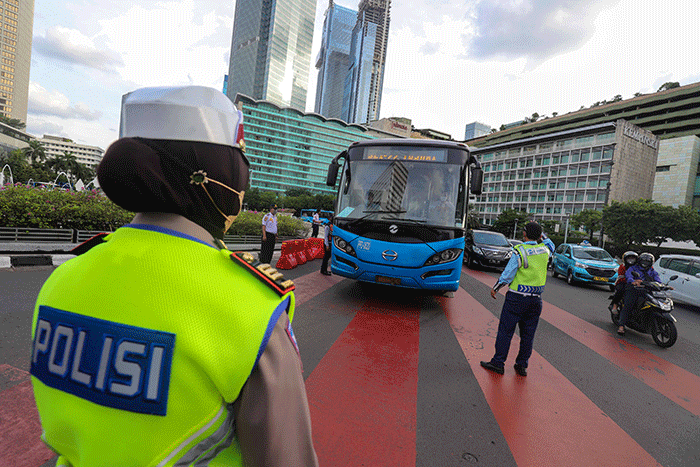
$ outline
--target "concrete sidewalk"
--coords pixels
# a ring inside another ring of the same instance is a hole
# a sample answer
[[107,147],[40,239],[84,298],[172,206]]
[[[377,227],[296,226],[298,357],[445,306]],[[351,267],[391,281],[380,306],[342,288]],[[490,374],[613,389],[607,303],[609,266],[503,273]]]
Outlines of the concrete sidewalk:
[[[0,269],[34,266],[57,266],[70,259],[76,256],[69,252],[79,244],[69,243],[30,243],[10,242],[8,243],[0,243]],[[231,251],[248,251],[258,255],[260,250],[260,246],[255,244],[226,244],[227,248]],[[281,243],[277,243],[273,254],[272,265],[280,258]]]

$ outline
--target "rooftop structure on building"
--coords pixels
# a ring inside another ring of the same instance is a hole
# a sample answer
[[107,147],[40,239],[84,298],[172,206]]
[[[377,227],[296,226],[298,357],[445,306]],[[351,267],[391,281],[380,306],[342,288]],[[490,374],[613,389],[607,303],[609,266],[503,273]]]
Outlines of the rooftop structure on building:
[[449,134],[435,130],[429,129],[413,129],[411,136],[413,138],[423,138],[430,139],[443,140],[447,141],[452,140],[452,136]]
[[346,79],[349,69],[349,60],[353,29],[357,21],[357,11],[335,4],[333,0],[329,0],[329,5],[326,11],[320,48],[315,65],[318,71],[315,107],[315,113],[320,114],[328,118],[334,118],[343,119],[343,99]]
[[378,129],[385,132],[390,133],[399,137],[407,138],[411,137],[412,129],[411,120],[404,118],[395,118],[386,118],[371,122],[368,126],[369,128]]
[[46,135],[38,139],[44,147],[47,158],[51,158],[68,153],[76,157],[78,162],[90,168],[95,169],[102,159],[104,153],[104,149],[94,146],[76,143],[68,138],[57,136]]
[[21,149],[29,146],[29,141],[33,139],[31,135],[23,131],[4,123],[0,122],[0,153],[7,152],[11,152],[17,149]]
[[281,107],[272,102],[257,100],[239,94],[234,101],[236,105],[244,114],[244,126],[246,146],[246,155],[251,165],[250,187],[280,193],[293,188],[305,189],[318,194],[335,194],[335,188],[326,186],[326,176],[331,160],[355,141],[380,138],[397,138],[395,134],[357,124],[352,124],[336,119],[330,119],[315,113],[305,113],[290,107]]
[[0,78],[0,114],[12,119],[16,119],[26,123],[27,119],[28,93],[33,32],[34,0],[4,0],[0,13],[0,25],[2,29],[0,36],[0,47],[2,55],[2,70]]
[[309,72],[316,4],[316,0],[237,0],[235,4],[234,19],[227,88],[227,95],[233,102],[237,94],[248,95],[255,99],[269,101],[283,107],[291,107],[301,111],[305,111],[309,76]]

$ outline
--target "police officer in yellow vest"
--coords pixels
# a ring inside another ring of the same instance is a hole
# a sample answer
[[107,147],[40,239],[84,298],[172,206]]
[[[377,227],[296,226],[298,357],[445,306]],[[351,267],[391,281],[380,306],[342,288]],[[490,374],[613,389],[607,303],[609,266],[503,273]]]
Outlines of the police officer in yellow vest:
[[78,249],[86,252],[56,268],[39,293],[33,319],[31,370],[34,393],[46,444],[59,454],[58,466],[173,466],[187,465],[232,466],[317,466],[317,459],[312,443],[310,417],[298,350],[291,326],[294,310],[293,284],[267,265],[261,265],[248,253],[230,253],[222,243],[223,236],[241,209],[243,194],[249,180],[249,164],[242,151],[242,113],[218,90],[197,86],[173,88],[143,88],[123,96],[119,139],[109,147],[98,169],[98,180],[106,195],[118,205],[137,214],[131,223]]
[[504,365],[508,355],[510,345],[516,326],[520,329],[520,347],[514,367],[516,373],[522,376],[527,376],[528,361],[532,352],[534,336],[542,309],[541,293],[544,289],[547,275],[547,267],[549,256],[554,250],[554,244],[542,231],[541,226],[535,222],[529,222],[524,229],[524,243],[516,246],[515,251],[490,293],[494,300],[499,289],[505,285],[510,284],[501,313],[495,347],[495,353],[491,361],[481,361],[481,366],[499,374],[504,374]]

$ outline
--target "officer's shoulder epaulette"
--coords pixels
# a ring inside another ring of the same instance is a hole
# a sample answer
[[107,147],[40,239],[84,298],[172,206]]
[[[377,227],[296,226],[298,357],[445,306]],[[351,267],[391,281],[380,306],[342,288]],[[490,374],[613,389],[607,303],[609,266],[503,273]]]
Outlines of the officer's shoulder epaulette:
[[100,244],[105,242],[104,238],[110,234],[106,233],[100,233],[87,240],[73,248],[70,252],[75,255],[80,255],[85,253],[94,247]]
[[258,279],[276,292],[280,297],[295,289],[293,281],[285,278],[282,274],[268,264],[259,262],[250,252],[232,252],[230,256],[233,261],[246,269]]

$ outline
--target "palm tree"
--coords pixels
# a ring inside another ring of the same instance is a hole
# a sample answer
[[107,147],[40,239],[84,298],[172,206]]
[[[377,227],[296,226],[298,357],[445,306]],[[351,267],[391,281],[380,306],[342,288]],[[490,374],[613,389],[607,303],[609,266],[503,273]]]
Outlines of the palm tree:
[[42,142],[34,139],[35,140],[30,140],[28,147],[23,148],[23,151],[26,157],[28,157],[31,161],[33,166],[37,161],[42,162],[46,160],[46,151],[44,146]]

